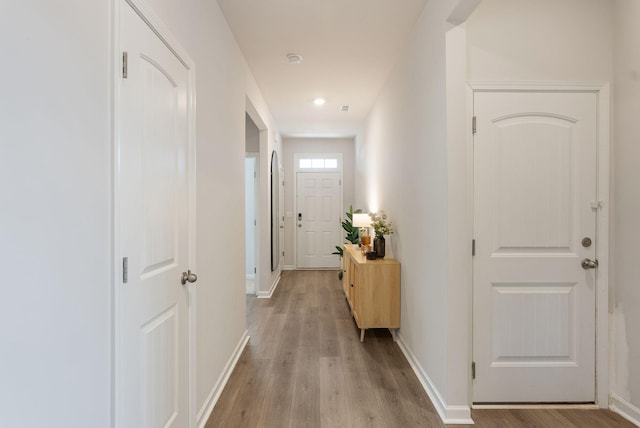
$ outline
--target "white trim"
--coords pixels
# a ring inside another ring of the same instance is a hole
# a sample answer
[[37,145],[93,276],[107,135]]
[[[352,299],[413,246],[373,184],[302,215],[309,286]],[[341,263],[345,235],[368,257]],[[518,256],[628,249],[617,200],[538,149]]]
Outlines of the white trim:
[[611,394],[609,408],[613,411],[619,414],[626,419],[638,426],[640,426],[640,408],[637,407],[615,394]]
[[[254,226],[254,263],[255,273],[252,278],[247,277],[247,279],[253,279],[255,290],[259,290],[260,268],[260,219],[259,221],[260,213],[260,151],[256,152],[245,152],[245,159],[249,158],[254,159],[254,172],[255,176],[254,181],[254,212],[253,214],[255,223]],[[258,130],[258,139],[260,139],[260,130]],[[246,263],[246,247],[245,249],[245,265]],[[245,114],[249,115],[248,110]],[[255,291],[254,293],[249,293],[256,295]]]
[[278,285],[282,275],[278,275],[274,282],[271,286],[269,291],[260,291],[258,290],[256,294],[257,298],[266,299],[270,299],[275,291]]
[[[122,334],[121,315],[122,296],[120,292],[120,278],[121,242],[119,234],[120,220],[117,214],[120,210],[119,200],[121,193],[119,181],[119,139],[120,131],[119,108],[121,100],[120,83],[122,78],[120,65],[122,48],[120,36],[120,19],[122,7],[126,2],[187,69],[187,101],[188,165],[190,174],[188,178],[188,220],[189,224],[188,237],[189,242],[187,258],[187,263],[192,270],[197,271],[196,260],[196,132],[196,86],[195,64],[182,46],[172,34],[167,27],[155,14],[145,0],[113,0],[111,4],[112,8],[112,61],[111,68],[112,78],[111,82],[112,100],[112,198],[112,273],[113,289],[112,312],[112,354],[111,427],[117,427],[122,425],[118,392],[120,388],[122,348],[120,343]],[[196,288],[192,285],[187,287],[188,309],[188,413],[189,427],[195,426],[196,381],[196,335],[195,331],[196,321]]]
[[255,278],[255,274],[246,274],[246,280],[254,280]]
[[120,228],[120,222],[115,214],[121,211],[117,196],[120,194],[120,187],[118,183],[118,137],[120,133],[120,122],[118,118],[117,106],[121,98],[119,80],[121,76],[120,63],[121,59],[120,24],[120,0],[112,0],[110,4],[111,10],[111,48],[112,52],[110,88],[111,92],[111,106],[110,110],[111,118],[111,163],[110,167],[112,192],[111,193],[112,210],[111,215],[111,231],[112,241],[111,253],[112,261],[111,320],[111,360],[110,427],[115,428],[121,426],[120,420],[117,391],[119,390],[122,376],[121,364],[119,359],[120,351],[119,341],[121,333],[121,312],[119,302],[121,301],[120,278],[121,269],[120,264],[120,250],[121,242],[117,232]]
[[596,256],[600,263],[596,273],[596,391],[596,403],[602,408],[606,408],[608,404],[609,384],[609,286],[610,264],[610,227],[611,203],[609,191],[610,185],[610,84],[602,83],[597,87],[598,119],[598,141],[597,152],[598,170],[597,195],[602,204],[599,210],[597,218]]
[[208,395],[203,405],[197,414],[197,428],[203,428],[206,424],[232,373],[236,365],[250,338],[246,330],[227,363],[220,377]]
[[294,265],[284,265],[283,268],[283,270],[288,271],[294,270],[296,269]]
[[[596,382],[595,401],[600,408],[606,408],[609,402],[609,322],[608,315],[609,287],[610,203],[609,185],[610,181],[610,84],[606,82],[569,82],[565,81],[511,82],[484,82],[468,81],[471,104],[468,108],[469,112],[473,112],[473,92],[498,92],[502,91],[515,92],[592,92],[597,94],[597,163],[597,195],[602,204],[597,217],[597,258],[600,264],[596,272],[597,287],[596,292],[596,371],[595,376]],[[469,190],[469,202],[473,207],[473,186]],[[470,395],[473,399],[471,390]]]
[[269,203],[270,189],[269,168],[271,151],[269,150],[270,132],[260,114],[249,96],[245,94],[245,111],[257,127],[259,131],[259,148],[257,162],[257,172],[258,180],[257,185],[256,220],[256,284],[256,295],[271,280],[270,257],[270,229],[268,225],[270,217],[270,210]]
[[570,409],[593,410],[600,409],[596,404],[538,404],[516,403],[513,404],[476,404],[472,405],[472,409],[497,410],[522,409]]
[[609,83],[600,81],[520,81],[516,82],[500,81],[468,81],[469,88],[477,92],[487,92],[506,91],[511,92],[516,91],[529,92],[533,91],[552,92],[578,92],[591,91],[596,92],[600,91],[604,88],[608,89]]
[[417,359],[405,342],[402,336],[399,333],[397,343],[433,404],[443,423],[448,424],[474,424],[471,414],[471,408],[468,406],[447,406],[446,402],[436,387],[422,368]]

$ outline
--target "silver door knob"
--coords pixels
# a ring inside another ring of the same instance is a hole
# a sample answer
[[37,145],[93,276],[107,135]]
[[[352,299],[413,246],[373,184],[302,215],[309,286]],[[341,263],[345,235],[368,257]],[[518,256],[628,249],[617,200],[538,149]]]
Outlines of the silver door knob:
[[188,270],[187,272],[183,272],[182,274],[181,281],[182,285],[185,285],[187,282],[194,283],[197,281],[197,275]]
[[588,258],[586,258],[582,260],[581,265],[583,269],[594,269],[598,267],[598,260],[592,260]]

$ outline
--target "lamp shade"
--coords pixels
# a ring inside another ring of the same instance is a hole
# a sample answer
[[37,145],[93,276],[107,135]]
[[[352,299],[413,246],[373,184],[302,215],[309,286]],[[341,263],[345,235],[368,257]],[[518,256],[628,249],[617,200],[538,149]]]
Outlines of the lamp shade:
[[370,227],[371,225],[371,219],[369,215],[368,214],[358,213],[354,213],[353,216],[353,226],[362,228],[363,227]]

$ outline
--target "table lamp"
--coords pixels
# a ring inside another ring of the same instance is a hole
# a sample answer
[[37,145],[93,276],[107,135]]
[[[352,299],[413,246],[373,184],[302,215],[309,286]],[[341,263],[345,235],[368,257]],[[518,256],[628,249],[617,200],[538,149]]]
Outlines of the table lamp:
[[[353,213],[353,226],[359,228],[360,245],[369,245],[371,241],[368,233],[368,229],[371,225],[371,219],[369,215],[364,213]],[[366,237],[365,241],[362,237]],[[369,242],[362,242],[367,241]]]

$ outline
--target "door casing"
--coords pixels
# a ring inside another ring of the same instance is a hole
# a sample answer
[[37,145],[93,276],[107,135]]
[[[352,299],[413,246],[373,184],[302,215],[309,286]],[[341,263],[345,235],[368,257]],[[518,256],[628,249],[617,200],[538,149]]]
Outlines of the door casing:
[[[609,290],[609,228],[611,212],[609,187],[610,177],[610,90],[608,82],[483,82],[474,81],[468,82],[467,109],[470,125],[473,114],[473,96],[475,92],[589,92],[597,94],[597,199],[600,204],[596,226],[597,258],[600,264],[597,270],[596,309],[596,403],[600,408],[608,407],[609,374],[608,354],[609,350],[609,331],[608,312]],[[473,169],[467,172],[469,186],[468,205],[473,210]],[[473,159],[473,135],[469,131],[467,141],[467,159]],[[472,363],[473,353],[472,343],[473,338],[471,333],[468,338],[469,348],[469,367]],[[469,405],[473,403],[471,379],[469,379]],[[473,231],[473,212],[469,216],[470,223],[468,230]],[[468,284],[469,293],[473,293],[473,282]],[[470,234],[469,243],[474,238]],[[473,320],[472,312],[469,319]]]
[[[117,231],[121,229],[120,219],[117,214],[120,210],[121,190],[117,179],[119,172],[119,138],[121,125],[119,120],[121,97],[118,84],[122,78],[122,55],[123,49],[120,38],[120,25],[121,0],[112,0],[111,16],[112,32],[112,133],[112,196],[113,200],[112,223],[112,276],[113,280],[112,309],[112,363],[111,414],[113,426],[121,426],[120,404],[117,395],[121,382],[121,352],[120,339],[122,335],[120,323],[120,311],[123,301],[120,289],[122,282],[122,254],[120,254],[121,240]],[[143,0],[125,0],[182,63],[188,71],[187,96],[187,104],[188,162],[190,173],[188,179],[188,257],[188,265],[197,273],[196,258],[195,230],[196,208],[196,141],[195,64],[182,46],[155,14],[149,5]],[[196,287],[188,287],[189,306],[188,321],[189,410],[189,427],[196,427],[196,375],[195,332],[196,314],[195,310],[196,294]]]
[[[258,288],[257,284],[258,280],[258,267],[259,263],[258,256],[258,229],[259,189],[259,152],[247,152],[245,155],[245,162],[248,158],[253,160],[254,175],[253,188],[252,190],[253,194],[253,213],[245,212],[245,215],[252,215],[254,222],[253,232],[249,238],[253,241],[253,250],[254,266],[255,270],[253,276],[253,290],[246,290],[247,294],[257,295]],[[247,258],[249,255],[247,252]],[[248,252],[249,248],[246,249]]]

